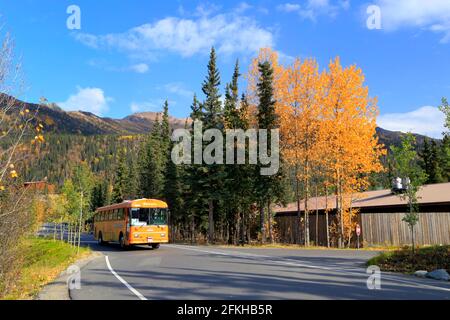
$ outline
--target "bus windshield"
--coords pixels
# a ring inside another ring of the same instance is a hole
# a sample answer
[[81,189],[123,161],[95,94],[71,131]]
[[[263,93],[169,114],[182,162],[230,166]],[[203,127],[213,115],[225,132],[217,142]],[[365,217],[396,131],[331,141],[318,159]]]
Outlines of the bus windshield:
[[131,211],[131,225],[134,226],[160,225],[167,225],[167,209],[163,208],[133,208]]

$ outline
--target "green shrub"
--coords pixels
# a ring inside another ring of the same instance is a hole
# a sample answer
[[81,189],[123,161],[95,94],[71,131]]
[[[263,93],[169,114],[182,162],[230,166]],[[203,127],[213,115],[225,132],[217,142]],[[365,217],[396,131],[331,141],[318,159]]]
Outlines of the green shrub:
[[367,265],[375,265],[379,266],[381,270],[386,271],[402,272],[407,273],[412,273],[418,270],[424,270],[431,271],[437,269],[445,269],[450,273],[450,246],[434,246],[419,248],[413,256],[411,250],[412,249],[406,247],[392,252],[385,252],[371,259],[367,263]]

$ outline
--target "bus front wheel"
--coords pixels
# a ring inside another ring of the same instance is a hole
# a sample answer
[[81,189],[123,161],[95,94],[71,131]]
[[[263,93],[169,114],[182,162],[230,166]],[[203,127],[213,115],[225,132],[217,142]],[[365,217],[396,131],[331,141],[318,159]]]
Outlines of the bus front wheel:
[[160,244],[151,244],[152,249],[158,249],[160,246]]
[[119,242],[121,249],[127,249],[127,244],[126,246],[125,240],[123,236],[123,234],[120,234],[119,238]]
[[102,232],[99,232],[98,237],[98,239],[97,240],[99,245],[104,245],[105,243],[103,240]]

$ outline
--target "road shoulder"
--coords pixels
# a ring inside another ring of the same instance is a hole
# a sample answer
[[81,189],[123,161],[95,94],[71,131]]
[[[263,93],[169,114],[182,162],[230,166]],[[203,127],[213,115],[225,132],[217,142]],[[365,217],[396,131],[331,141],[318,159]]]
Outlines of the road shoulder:
[[[36,300],[71,300],[70,293],[68,286],[68,279],[72,273],[69,273],[67,268],[55,280],[44,287],[37,296]],[[72,264],[73,265],[77,266],[80,270],[94,260],[104,256],[99,252],[94,252],[87,257],[81,259]]]

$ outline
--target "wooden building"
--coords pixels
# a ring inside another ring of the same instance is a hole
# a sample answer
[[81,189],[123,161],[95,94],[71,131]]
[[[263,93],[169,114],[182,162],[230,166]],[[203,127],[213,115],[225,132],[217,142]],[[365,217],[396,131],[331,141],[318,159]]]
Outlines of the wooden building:
[[[408,202],[390,190],[378,190],[361,193],[354,196],[353,207],[359,209],[358,222],[361,227],[360,243],[365,246],[388,245],[406,245],[411,243],[411,236],[408,224],[401,220],[409,210]],[[424,185],[418,193],[419,211],[419,221],[415,228],[415,238],[417,245],[450,244],[450,183]],[[326,212],[328,212],[328,225],[331,226],[336,219],[335,200],[334,196],[311,198],[308,204],[310,221],[310,239],[314,244],[325,246],[327,241],[326,232]],[[275,207],[276,214],[275,218],[277,231],[280,242],[289,243],[295,243],[298,236],[298,216],[297,203],[293,203],[285,207]],[[300,219],[304,222],[304,201],[300,202]],[[356,237],[353,237],[352,246],[356,245]],[[336,247],[336,242],[330,244]],[[299,232],[303,232],[302,227]]]
[[55,185],[51,184],[50,184],[46,181],[35,181],[33,182],[26,182],[24,183],[24,187],[36,192],[44,192],[50,194],[56,193],[55,192]]

